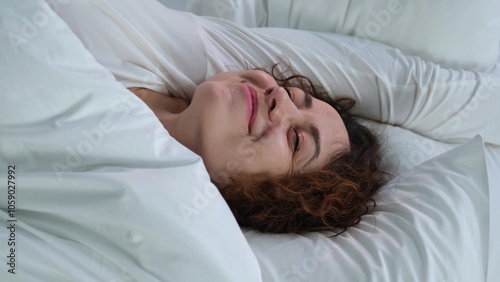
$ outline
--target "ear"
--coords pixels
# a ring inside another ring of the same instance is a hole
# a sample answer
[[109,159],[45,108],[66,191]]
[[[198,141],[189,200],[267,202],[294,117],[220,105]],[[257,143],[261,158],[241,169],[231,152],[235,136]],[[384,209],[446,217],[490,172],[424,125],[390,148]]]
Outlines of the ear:
[[350,98],[341,98],[336,101],[336,102],[339,106],[348,111],[349,110],[356,104],[356,101]]
[[228,172],[224,171],[222,171],[214,173],[213,171],[209,171],[211,182],[219,188],[224,188],[230,185],[234,185],[235,184],[235,180],[230,176]]

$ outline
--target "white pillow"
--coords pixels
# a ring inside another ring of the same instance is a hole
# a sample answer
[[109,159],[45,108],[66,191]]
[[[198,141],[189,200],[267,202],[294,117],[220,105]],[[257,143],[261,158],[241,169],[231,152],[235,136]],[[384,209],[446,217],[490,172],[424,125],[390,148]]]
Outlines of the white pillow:
[[[0,236],[2,259],[0,281],[257,281],[261,280],[258,263],[226,203],[211,182],[201,159],[172,138],[146,105],[114,79],[113,75],[95,60],[68,27],[43,1],[20,0],[16,1],[0,1],[0,20],[2,27],[0,46],[0,86],[2,93],[2,108],[0,115],[0,178],[4,184],[0,186],[0,220],[4,223]],[[15,259],[5,258],[12,253],[6,249],[8,238],[14,238],[16,245],[11,245]],[[12,218],[16,227],[11,233],[4,226]],[[7,195],[15,195],[15,209],[7,202]],[[7,187],[8,174],[14,183],[15,189]],[[54,8],[70,3],[52,2]],[[16,274],[8,273],[11,267]]]
[[265,0],[219,0],[215,1],[197,0],[156,0],[171,9],[190,12],[199,15],[208,16],[226,19],[243,25],[249,27],[253,27],[266,26],[267,20],[268,22],[267,15],[268,6]]
[[264,281],[329,281],[333,278],[338,281],[485,281],[488,263],[489,209],[488,184],[483,144],[479,136],[471,141],[411,169],[391,181],[383,188],[377,201],[378,205],[373,215],[363,216],[361,223],[335,238],[329,238],[330,233],[280,236],[260,233],[248,230],[245,234],[260,263]]
[[500,112],[495,109],[500,101],[500,67],[489,73],[441,68],[439,65],[425,61],[418,57],[404,55],[399,50],[377,42],[371,41],[369,48],[360,43],[357,38],[335,34],[278,28],[256,28],[251,30],[270,45],[279,50],[293,63],[294,68],[304,75],[316,78],[326,89],[332,97],[349,97],[358,102],[353,111],[363,117],[406,128],[428,137],[445,142],[462,143],[480,133],[485,142],[500,145]]
[[[450,68],[461,68],[479,70],[489,70],[494,66],[500,57],[500,2],[495,0],[481,0],[477,1],[459,0],[436,1],[432,0],[415,1],[407,0],[359,1],[348,0],[338,1],[323,0],[311,5],[304,1],[284,0],[269,0],[268,16],[273,25],[291,27],[310,30],[334,32],[372,39],[399,48],[406,54],[415,55]],[[364,45],[369,45],[371,41],[364,41]]]
[[233,0],[204,1],[199,0],[159,0],[166,5],[175,9],[193,12],[197,14],[227,19],[251,27],[279,27],[330,32],[358,36],[359,42],[367,48],[372,42],[361,38],[366,38],[382,42],[400,49],[406,54],[415,55],[438,63],[446,67],[471,69],[484,71],[491,69],[500,57],[500,2],[495,0],[481,0],[477,1],[459,0],[436,1],[432,0],[413,1],[409,0],[358,1],[350,0],[335,1],[325,0],[308,1],[296,0],[255,0],[251,1]]
[[[349,56],[344,55],[346,50],[356,50],[346,37],[337,37],[339,44],[337,48],[325,43],[320,51],[298,45],[267,35],[260,35],[248,30],[217,19],[200,19],[184,13],[186,21],[182,24],[193,20],[200,37],[179,39],[170,43],[165,38],[170,32],[165,30],[173,14],[178,21],[184,15],[161,9],[153,2],[96,1],[101,8],[107,8],[108,2],[113,3],[112,9],[101,9],[110,14],[112,19],[123,19],[123,12],[130,12],[129,5],[136,7],[135,16],[117,23],[118,27],[125,22],[134,29],[121,27],[130,34],[133,42],[138,45],[126,46],[128,50],[137,48],[127,55],[125,51],[121,60],[127,64],[119,65],[120,61],[110,62],[110,67],[120,71],[113,73],[118,76],[122,75],[126,83],[138,85],[152,85],[161,89],[173,85],[189,92],[198,78],[208,76],[229,66],[244,67],[247,60],[256,65],[265,66],[272,62],[284,51],[305,75],[318,74],[323,83],[332,79],[335,83],[326,84],[331,91],[340,88],[346,94],[356,95],[365,100],[362,106],[372,113],[378,113],[385,119],[392,118],[393,112],[399,110],[399,104],[382,107],[392,101],[391,95],[397,95],[399,89],[404,89],[405,96],[423,85],[427,87],[414,98],[425,99],[425,94],[437,95],[436,91],[441,91],[452,100],[450,91],[461,97],[470,97],[482,83],[482,76],[476,77],[474,73],[443,70],[432,64],[421,64],[421,60],[405,58],[397,50],[375,43],[375,51],[370,48],[360,50],[361,54],[354,52]],[[382,240],[387,240],[391,234],[392,229],[381,228],[377,217],[376,229],[370,221],[373,217],[367,216],[361,225],[334,240],[339,240],[343,243],[335,246],[334,253],[330,253],[330,241],[320,234],[316,243],[298,235],[266,235],[250,232],[249,238],[253,248],[258,253],[265,278],[288,278],[293,281],[317,277],[323,277],[315,281],[323,281],[332,277],[331,272],[346,266],[345,272],[339,272],[345,281],[363,281],[370,275],[381,277],[398,277],[404,270],[408,270],[409,276],[420,278],[432,278],[448,274],[453,275],[457,273],[455,269],[447,268],[440,270],[433,266],[429,266],[429,272],[414,273],[424,263],[430,264],[434,262],[441,266],[443,261],[438,261],[443,254],[437,254],[435,244],[428,250],[424,244],[421,250],[424,254],[431,252],[430,259],[421,262],[422,256],[408,257],[409,261],[398,269],[390,269],[394,262],[389,259],[395,255],[388,252],[372,241],[375,235],[380,236]],[[464,269],[460,269],[465,276],[475,278],[481,270],[478,264],[484,262],[484,234],[482,226],[488,217],[483,217],[489,206],[483,205],[487,200],[487,185],[484,180],[484,159],[481,163],[481,146],[473,142],[475,149],[465,150],[464,156],[459,149],[446,155],[412,171],[417,175],[431,174],[430,181],[438,186],[452,183],[460,175],[451,173],[451,179],[439,179],[435,173],[438,168],[444,171],[451,164],[450,170],[461,173],[464,177],[463,182],[457,184],[473,183],[478,191],[472,190],[470,199],[453,185],[446,186],[470,212],[464,217],[472,220],[463,233],[453,234],[448,245],[443,244],[443,248],[450,253],[459,254],[462,250],[450,250],[451,243],[477,236],[478,240],[468,242],[478,249],[472,256],[479,259],[471,264],[470,273],[463,273]],[[403,213],[403,220],[415,220],[423,225],[408,226],[406,235],[394,232],[400,241],[413,242],[413,237],[423,236],[421,240],[433,238],[440,242],[450,237],[439,237],[434,229],[427,235],[417,233],[427,229],[419,227],[435,224],[432,218],[426,218],[430,211],[411,210],[415,213]],[[105,29],[117,28],[110,25],[101,25],[98,18],[90,18],[93,14],[81,9],[87,18],[86,25],[91,31],[83,42],[89,46],[99,43],[100,34]],[[193,58],[191,52],[168,53],[190,40],[196,40],[188,48],[199,47],[195,54],[196,61],[200,53],[207,52],[203,67],[193,70]],[[160,58],[171,63],[172,54],[176,54],[175,60],[182,63],[179,68],[191,67],[189,71],[195,71],[195,80],[190,77],[191,73],[180,75],[177,69],[161,68],[157,65]],[[405,198],[405,193],[420,192],[412,190],[412,183],[407,181],[411,175],[407,175],[400,179],[406,190],[395,194]],[[462,266],[469,256],[451,257],[451,263],[455,266]],[[452,221],[453,226],[445,226],[444,230],[448,235],[453,227],[464,229],[465,222]],[[419,206],[417,201],[408,200],[399,206],[407,210]],[[440,190],[439,198],[430,200],[440,201],[450,209],[449,199]],[[116,56],[116,54],[100,52],[97,46],[94,50],[98,59],[106,60],[105,56]],[[381,224],[391,227],[390,209],[396,207],[390,203],[385,211],[389,218]],[[123,43],[122,38],[118,35],[114,40],[105,43],[117,48]],[[363,258],[348,253],[357,248],[359,253],[369,252],[374,256]],[[78,28],[78,18],[67,13],[67,21],[76,20],[71,27]],[[405,72],[395,78],[391,78],[394,65],[397,69]],[[411,126],[413,115],[402,117],[402,122]],[[354,237],[365,234],[366,248]],[[422,191],[430,194],[433,190],[426,186],[424,181]],[[465,164],[458,164],[453,161],[469,157]],[[298,252],[293,257],[288,254],[291,247]],[[294,240],[309,240],[303,244],[296,245]],[[365,103],[371,99],[380,99],[375,104]],[[429,110],[433,105],[429,104],[418,110]],[[379,59],[389,55],[393,56],[391,60]],[[468,125],[474,124],[467,119],[463,124]],[[485,221],[474,221],[476,215]],[[146,56],[134,57],[144,51]],[[333,57],[325,56],[329,49]],[[358,85],[357,75],[360,81],[368,81]],[[471,132],[459,136],[466,138]],[[328,78],[332,73],[339,77]],[[161,46],[164,42],[164,48],[148,48]],[[469,230],[470,224],[478,225]],[[338,252],[340,260],[334,260]],[[450,158],[450,154],[456,154],[457,157]],[[394,245],[390,245],[391,251],[395,249]],[[71,5],[78,1],[72,1],[67,4]],[[410,70],[404,67],[411,64]],[[469,250],[471,246],[467,245],[465,250]],[[389,274],[382,271],[394,271]],[[326,68],[326,75],[321,75]],[[436,85],[443,86],[436,90]],[[410,265],[414,261],[415,268]],[[477,206],[483,207],[476,211]],[[285,249],[282,244],[290,247]],[[149,60],[141,61],[145,57]]]
[[126,87],[141,86],[189,100],[196,86],[210,76],[222,71],[245,69],[249,67],[269,67],[284,56],[290,61],[294,69],[322,85],[334,97],[350,97],[359,102],[353,110],[359,115],[382,122],[400,126],[440,141],[462,143],[480,133],[487,143],[500,145],[500,113],[497,109],[500,100],[500,66],[495,73],[479,73],[471,71],[446,69],[417,57],[405,56],[397,49],[372,41],[368,48],[356,38],[343,35],[277,28],[260,28],[250,29],[220,19],[199,17],[192,14],[170,10],[155,1],[82,0],[69,2],[56,11],[67,22],[98,61],[111,71]]
[[[496,95],[483,95],[500,84],[491,84],[490,76],[467,72],[442,69],[438,66],[405,56],[395,49],[374,42],[370,48],[358,47],[354,38],[281,29],[267,30],[251,30],[216,19],[203,19],[161,8],[154,2],[96,1],[96,6],[82,5],[73,11],[61,9],[62,15],[100,61],[105,62],[126,85],[134,86],[143,85],[163,91],[178,87],[188,96],[196,80],[223,70],[244,68],[246,62],[259,66],[269,65],[281,54],[285,54],[300,71],[308,76],[315,75],[334,95],[354,97],[360,102],[361,112],[375,118],[400,124],[425,133],[435,128],[446,130],[444,134],[435,136],[445,139],[464,140],[475,132],[477,123],[470,116],[460,116],[460,111],[446,113],[464,118],[458,130],[447,127],[440,108],[450,104],[466,105],[472,97],[488,98],[481,109],[472,109],[487,116],[495,123],[494,100]],[[342,245],[333,244],[334,252],[338,252],[341,259],[335,259],[336,253],[330,253],[332,243],[324,235],[306,237],[295,235],[268,235],[249,232],[247,237],[258,255],[265,278],[271,280],[304,280],[323,281],[332,277],[332,270],[346,281],[365,281],[367,277],[379,277],[381,281],[388,277],[399,277],[406,269],[409,277],[424,281],[444,275],[458,273],[453,269],[430,266],[429,271],[416,273],[423,264],[427,266],[432,263],[443,264],[434,244],[421,246],[423,254],[432,252],[429,258],[418,255],[404,257],[408,260],[399,268],[393,268],[392,253],[386,253],[384,246],[392,234],[410,245],[414,238],[441,242],[448,238],[438,236],[435,231],[425,234],[425,227],[436,223],[432,218],[424,217],[431,212],[413,210],[404,214],[404,220],[414,220],[423,224],[406,229],[407,233],[398,233],[399,227],[391,224],[391,214],[386,210],[387,218],[381,223],[389,229],[381,228],[377,220],[377,230],[370,222],[373,218],[368,215],[362,224],[335,240],[342,240]],[[462,235],[452,234],[455,241],[477,236],[481,239],[469,242],[477,248],[477,263],[471,263],[469,277],[475,278],[485,274],[478,265],[484,261],[484,251],[487,247],[483,237],[487,230],[482,228],[488,216],[478,223],[475,218],[487,214],[484,174],[484,164],[481,160],[481,146],[476,144],[476,149],[464,150],[466,155],[471,157],[468,165],[456,167],[450,154],[462,155],[461,149],[412,171],[417,175],[428,174],[432,176],[427,184],[445,185],[447,189],[459,188],[448,180],[438,179],[434,169],[464,173],[466,183],[476,183],[479,197],[469,199],[457,189],[458,200],[467,204],[471,212],[466,214],[481,231],[466,229]],[[114,40],[103,43],[118,51],[112,54],[97,47],[105,33],[115,34]],[[169,40],[178,34],[168,28],[173,25],[172,19],[183,24],[187,36]],[[410,170],[422,159],[411,156],[399,162],[405,164],[404,169]],[[96,16],[103,10],[113,19],[127,18],[126,21],[109,21]],[[467,256],[452,257],[451,265],[462,266]],[[458,254],[462,249],[450,250],[453,240],[441,247],[450,254]],[[407,176],[399,179],[409,192],[413,192]],[[370,252],[369,256],[361,258],[349,252],[357,248],[359,253]],[[450,207],[450,199],[439,193],[437,199]],[[450,235],[452,227],[464,229],[464,222],[451,222],[457,225],[444,230]],[[492,126],[489,131],[488,140],[499,140]],[[419,148],[424,155],[431,154],[425,141]],[[377,233],[381,237],[379,245],[371,241]],[[190,41],[196,44],[186,45],[190,52],[183,52],[181,47]],[[409,201],[405,209],[414,208],[418,203]],[[430,194],[432,187],[424,186],[423,191]],[[177,68],[189,70],[179,75]],[[394,245],[388,244],[388,249],[395,250]],[[135,17],[125,17],[133,11]],[[476,212],[477,205],[485,209]],[[191,66],[200,64],[197,70]],[[359,242],[366,243],[367,249]],[[388,210],[395,205],[387,205]],[[452,166],[448,170],[448,161]]]

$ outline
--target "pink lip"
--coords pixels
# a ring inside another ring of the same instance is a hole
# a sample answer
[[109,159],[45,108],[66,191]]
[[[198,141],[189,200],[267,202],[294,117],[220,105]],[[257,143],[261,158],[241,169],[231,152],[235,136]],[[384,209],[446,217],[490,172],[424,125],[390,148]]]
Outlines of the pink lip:
[[248,107],[247,113],[248,127],[248,131],[250,135],[251,133],[252,127],[256,117],[256,113],[258,104],[257,97],[256,93],[254,89],[246,85],[243,85],[245,94],[246,94],[246,98]]

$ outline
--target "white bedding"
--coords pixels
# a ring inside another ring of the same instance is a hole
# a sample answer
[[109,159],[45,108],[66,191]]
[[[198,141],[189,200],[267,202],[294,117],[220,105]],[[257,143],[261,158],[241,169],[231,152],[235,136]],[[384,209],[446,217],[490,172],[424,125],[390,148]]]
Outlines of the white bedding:
[[[492,281],[500,276],[499,222],[496,218],[500,196],[500,117],[497,108],[500,102],[499,67],[487,73],[461,69],[453,70],[403,54],[398,50],[372,41],[369,48],[361,48],[351,37],[278,29],[249,29],[214,18],[203,18],[167,9],[154,1],[79,1],[49,1],[57,15],[43,3],[26,1],[0,3],[1,30],[0,85],[5,107],[0,115],[0,161],[3,167],[16,164],[17,275],[8,274],[9,265],[4,264],[0,271],[0,281],[7,281],[13,277],[26,281],[257,281],[332,281],[332,277],[346,281]],[[249,230],[241,232],[224,201],[211,183],[200,159],[170,137],[147,107],[122,86],[143,86],[168,94],[189,98],[196,84],[218,71],[244,68],[247,62],[254,66],[269,66],[283,53],[302,74],[316,76],[333,96],[349,96],[359,101],[357,112],[373,119],[399,126],[373,125],[385,129],[387,159],[396,175],[403,174],[384,188],[379,208],[373,216],[366,216],[360,225],[333,239],[319,233],[296,235],[268,235]],[[8,204],[2,200],[0,216],[6,224],[8,217]],[[3,251],[10,233],[1,231],[0,239]],[[2,183],[7,183],[7,168],[0,172]],[[0,187],[1,195],[9,195],[6,185]],[[455,147],[455,151],[432,158]]]
[[[350,97],[359,102],[354,111],[364,117],[403,127],[437,140],[448,142],[464,142],[480,133],[486,142],[500,145],[499,126],[500,112],[496,111],[496,105],[500,103],[500,96],[495,94],[500,86],[500,68],[490,73],[443,68],[435,63],[425,61],[418,57],[406,56],[397,49],[372,41],[369,48],[358,43],[354,38],[341,35],[282,29],[249,29],[215,18],[205,18],[167,9],[154,1],[135,3],[107,1],[96,1],[92,6],[85,1],[75,1],[61,6],[58,13],[68,24],[98,61],[104,65],[127,87],[142,86],[170,95],[177,95],[189,100],[195,86],[217,72],[254,67],[270,66],[284,56],[293,63],[293,67],[306,76],[315,78],[334,97]],[[169,56],[186,51],[189,56]],[[173,22],[184,27],[181,32]],[[109,41],[102,38],[114,38]]]
[[500,22],[498,18],[500,13],[500,2],[493,0],[443,0],[439,1],[429,0],[412,1],[408,0],[389,0],[367,1],[345,0],[317,0],[311,1],[289,0],[220,0],[214,1],[192,0],[159,0],[162,4],[177,10],[187,11],[202,15],[225,19],[250,27],[275,27],[328,32],[356,36],[356,42],[365,47],[371,45],[373,40],[397,47],[406,54],[417,55],[427,60],[436,62],[445,67],[460,69],[472,69],[482,71],[490,71],[500,57]]
[[[3,104],[0,116],[0,141],[1,187],[0,218],[3,227],[0,233],[1,253],[0,281],[259,281],[261,276],[257,261],[225,202],[212,184],[200,158],[172,139],[147,106],[115,80],[111,73],[96,61],[61,19],[55,15],[45,3],[26,0],[0,4],[0,14],[3,30],[0,46],[0,82]],[[4,40],[25,34],[24,19],[31,19],[33,14],[48,20],[26,41]],[[13,166],[15,190],[7,188],[8,166]],[[8,259],[7,242],[13,242],[13,257]],[[15,196],[14,202],[8,205],[7,194]],[[5,227],[11,223],[16,225],[9,233]]]

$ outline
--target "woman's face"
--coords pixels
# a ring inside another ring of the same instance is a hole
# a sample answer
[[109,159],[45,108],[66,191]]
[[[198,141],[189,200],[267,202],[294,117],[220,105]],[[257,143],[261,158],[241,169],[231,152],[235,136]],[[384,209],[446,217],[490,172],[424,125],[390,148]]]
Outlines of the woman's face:
[[311,96],[300,89],[292,87],[286,89],[279,86],[272,76],[263,71],[252,70],[248,71],[221,73],[212,77],[197,87],[190,105],[182,114],[187,126],[183,127],[185,136],[186,146],[201,156],[212,178],[216,181],[224,183],[229,176],[237,179],[241,172],[258,176],[276,176],[316,170],[322,168],[332,156],[349,151],[349,141],[346,129],[338,112],[328,104]]

